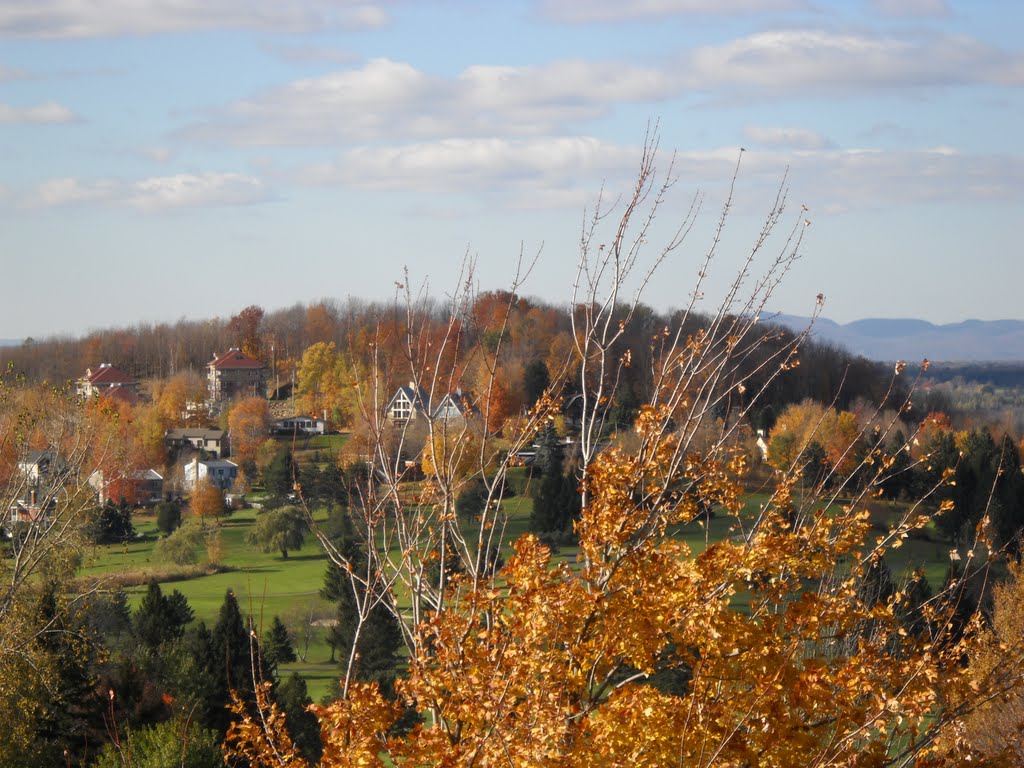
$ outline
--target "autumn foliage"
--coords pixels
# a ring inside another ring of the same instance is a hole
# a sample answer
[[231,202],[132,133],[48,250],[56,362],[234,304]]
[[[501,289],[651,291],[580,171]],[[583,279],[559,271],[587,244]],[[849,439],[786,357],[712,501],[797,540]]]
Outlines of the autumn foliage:
[[[804,224],[798,219],[756,280],[751,267],[782,220],[782,193],[718,312],[694,326],[704,273],[672,327],[652,329],[645,346],[624,347],[646,315],[638,300],[620,300],[631,275],[644,283],[653,272],[632,272],[671,177],[660,187],[653,179],[653,145],[647,146],[637,184],[608,240],[600,239],[606,212],[598,207],[584,232],[572,314],[574,345],[566,359],[546,362],[553,375],[543,395],[521,418],[516,435],[531,435],[569,413],[575,422],[575,475],[583,498],[576,560],[559,560],[535,535],[520,536],[501,571],[489,569],[486,554],[503,528],[501,480],[521,442],[499,456],[482,444],[473,471],[489,497],[472,529],[454,515],[453,495],[468,465],[435,460],[447,446],[430,438],[441,425],[424,418],[431,480],[411,492],[402,475],[410,425],[390,425],[365,398],[365,453],[372,465],[352,518],[365,548],[357,560],[320,539],[363,603],[356,607],[355,633],[381,604],[400,622],[409,659],[394,698],[343,670],[340,701],[316,709],[325,744],[322,766],[810,766],[956,765],[983,756],[964,728],[987,690],[1020,691],[1022,648],[1007,644],[1005,657],[989,654],[984,665],[967,663],[983,638],[983,616],[962,600],[967,582],[999,555],[981,524],[966,563],[931,597],[918,574],[889,578],[885,558],[949,508],[930,489],[879,526],[868,510],[913,434],[887,453],[907,403],[896,377],[878,407],[867,415],[803,404],[780,420],[793,439],[775,448],[775,468],[756,505],[749,502],[749,453],[739,441],[761,396],[797,367],[804,335],[781,342],[757,318],[798,253]],[[404,310],[404,345],[390,346],[388,370],[406,366],[411,380],[429,389],[461,370],[488,371],[473,382],[479,393],[514,366],[500,354],[520,304],[514,291],[453,307],[450,316],[489,326],[476,358],[431,368],[450,351],[415,334],[416,305],[409,291]],[[227,749],[257,764],[306,766],[290,743],[280,713],[265,690],[258,715],[240,710]],[[610,405],[641,359],[647,380],[637,379],[628,435]],[[711,513],[728,521],[728,533],[691,545],[678,532],[706,526]],[[805,482],[810,458],[832,469],[828,482]],[[363,378],[366,393],[377,393],[385,365]],[[689,227],[685,221],[654,263],[679,246]],[[395,726],[408,711],[417,715],[412,728]]]
[[[424,714],[424,722],[400,737],[388,731],[400,711],[382,700],[373,686],[353,686],[344,701],[316,711],[330,740],[341,738],[345,749],[326,751],[323,766],[382,765],[381,754],[397,765],[648,766],[683,765],[887,765],[909,760],[959,760],[966,746],[958,740],[955,714],[943,711],[945,697],[968,694],[975,683],[961,660],[975,629],[958,638],[947,629],[949,619],[941,600],[915,607],[925,619],[916,631],[908,629],[909,591],[901,590],[876,603],[860,587],[878,558],[926,520],[909,514],[888,535],[873,540],[865,511],[857,505],[802,505],[794,521],[790,485],[784,480],[770,502],[753,515],[743,513],[742,456],[680,454],[680,436],[667,431],[667,411],[646,408],[636,424],[642,450],[628,454],[613,449],[599,455],[590,473],[590,500],[577,526],[581,550],[578,564],[553,564],[549,550],[530,535],[519,540],[497,586],[457,579],[455,600],[416,629],[424,635],[423,652],[409,660],[409,676],[399,685],[402,698]],[[669,533],[672,527],[696,519],[698,504],[676,490],[684,477],[702,477],[702,493],[737,521],[736,535],[696,553]],[[995,677],[1012,671],[1002,660],[989,662]]]

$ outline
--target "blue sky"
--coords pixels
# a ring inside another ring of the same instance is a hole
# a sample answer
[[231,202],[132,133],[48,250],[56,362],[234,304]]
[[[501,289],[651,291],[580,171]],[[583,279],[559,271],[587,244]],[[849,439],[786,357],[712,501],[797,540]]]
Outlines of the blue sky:
[[663,170],[674,150],[677,183],[651,238],[652,250],[700,192],[703,206],[687,242],[661,269],[645,298],[660,309],[684,304],[743,146],[735,208],[707,294],[708,308],[747,249],[784,176],[788,192],[787,222],[810,219],[802,258],[772,301],[778,311],[808,315],[819,292],[826,295],[825,315],[842,323],[865,317],[918,317],[936,322],[1024,317],[1019,221],[1024,210],[1024,43],[1024,3],[941,0],[870,0],[828,3],[811,0],[362,0],[8,0],[0,5],[0,247],[3,263],[0,338],[21,338],[191,317],[227,316],[252,303],[273,309],[327,297],[387,298],[405,271],[439,295],[453,291],[465,257],[474,258],[481,288],[507,287],[520,252],[541,257],[522,293],[567,302],[578,258],[579,227],[603,186],[608,197],[629,188],[649,122],[658,121]]

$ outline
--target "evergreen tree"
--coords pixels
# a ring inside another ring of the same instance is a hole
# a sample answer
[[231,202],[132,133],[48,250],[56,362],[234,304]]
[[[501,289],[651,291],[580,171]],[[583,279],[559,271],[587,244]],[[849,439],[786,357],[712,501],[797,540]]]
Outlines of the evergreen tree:
[[169,597],[164,596],[158,583],[152,581],[149,585],[146,593],[139,605],[134,617],[134,632],[140,642],[151,648],[156,648],[165,642],[179,638],[184,634],[184,627],[193,619],[194,615],[185,596],[175,589]]
[[527,407],[533,406],[550,385],[550,376],[548,368],[545,362],[538,358],[530,362],[526,367],[523,374],[524,400]]
[[995,526],[997,543],[1008,548],[1012,555],[1018,556],[1022,549],[1021,535],[1024,528],[1024,475],[1021,470],[1021,461],[1018,447],[1009,435],[1004,435],[993,458],[995,469],[993,512],[992,516]]
[[1019,451],[1011,438],[1005,437],[997,444],[988,428],[974,429],[967,435],[956,463],[955,485],[947,490],[954,506],[938,518],[936,524],[951,541],[972,528],[987,514],[992,523],[995,546],[1006,547],[1013,555],[1020,551],[1019,538],[1024,521],[1024,477],[1021,473]]
[[63,602],[60,586],[55,581],[47,581],[42,587],[37,606],[38,625],[44,628],[36,640],[53,662],[52,675],[47,684],[48,700],[43,704],[44,714],[38,725],[37,740],[42,755],[48,754],[47,763],[57,765],[62,751],[77,763],[90,742],[100,738],[102,731],[102,705],[96,694],[96,669],[99,657],[105,653],[102,644]]
[[166,536],[171,534],[181,524],[182,518],[182,513],[180,505],[172,501],[163,501],[156,505],[156,520],[158,529]]
[[322,473],[317,464],[311,462],[298,467],[298,480],[301,491],[301,499],[312,508],[324,504],[324,494]]
[[226,656],[215,647],[213,634],[203,621],[199,621],[182,639],[161,649],[161,655],[166,661],[162,668],[162,680],[184,711],[195,711],[196,720],[206,726],[222,732],[227,726],[225,706],[228,700],[222,679]]
[[533,509],[530,520],[530,529],[539,534],[562,533],[571,533],[573,521],[580,515],[582,501],[578,488],[578,482],[574,473],[563,472],[564,448],[550,424],[539,434],[537,443],[538,447],[534,468],[542,473],[538,484],[535,478],[532,488]]
[[545,475],[555,471],[561,471],[563,459],[563,445],[553,425],[549,423],[538,432],[536,440],[537,449],[533,467]]
[[312,703],[305,680],[294,671],[288,678],[279,684],[276,694],[276,701],[285,714],[288,733],[297,747],[309,763],[315,764],[319,761],[322,751],[319,720],[306,709]]
[[462,520],[471,520],[483,513],[488,497],[488,491],[483,478],[477,477],[466,483],[456,498],[455,507],[456,515]]
[[[244,703],[254,704],[254,680],[261,681],[270,678],[266,665],[262,663],[258,642],[249,622],[244,619],[233,591],[228,590],[218,615],[218,619],[211,634],[212,672],[215,683],[211,698],[207,703],[211,718],[210,725],[220,732],[226,731],[231,718],[227,708],[231,691],[235,691]],[[257,661],[258,667],[253,669],[253,659]]]
[[330,462],[320,471],[320,492],[322,501],[327,506],[329,513],[337,505],[343,507],[348,507],[348,494],[346,488],[345,477],[336,463]]
[[118,505],[109,500],[93,512],[86,527],[86,533],[97,544],[123,543],[134,538],[135,532],[131,519],[131,511],[127,504]]
[[[396,619],[382,602],[372,607],[360,628],[359,623],[359,611],[353,587],[353,583],[341,569],[331,565],[326,572],[324,586],[320,592],[323,597],[336,603],[337,611],[335,624],[328,630],[327,641],[332,650],[332,661],[336,659],[343,669],[347,667],[355,644],[355,651],[352,672],[353,679],[366,682],[377,681],[386,695],[394,696],[394,684],[402,640],[401,630]],[[365,595],[360,591],[360,603]],[[358,567],[358,560],[352,565]]]
[[884,451],[893,461],[886,471],[881,483],[882,490],[885,497],[894,500],[909,495],[912,491],[913,486],[911,470],[911,459],[905,448],[906,438],[902,431],[897,431],[892,438],[884,447]]
[[264,485],[268,494],[277,499],[285,499],[293,493],[295,483],[297,479],[297,472],[290,446],[283,446],[278,451],[264,473]]
[[272,675],[277,677],[279,664],[295,662],[297,658],[290,635],[286,627],[279,617],[274,616],[271,627],[264,637],[263,650],[263,658]]
[[932,497],[936,506],[947,500],[953,501],[953,507],[935,518],[935,525],[949,541],[955,541],[969,517],[969,510],[961,502],[958,489],[954,486],[940,485],[945,471],[955,469],[959,462],[959,454],[953,434],[947,431],[940,431],[935,434],[926,446],[927,462],[920,475],[919,486],[915,491],[915,495],[922,495],[936,489]]

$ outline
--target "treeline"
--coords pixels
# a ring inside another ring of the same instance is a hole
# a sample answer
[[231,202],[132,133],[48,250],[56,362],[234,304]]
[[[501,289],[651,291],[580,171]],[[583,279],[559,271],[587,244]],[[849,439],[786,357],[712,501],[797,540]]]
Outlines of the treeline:
[[[413,345],[413,355],[445,336],[454,364],[449,378],[452,384],[472,389],[474,377],[471,349],[499,365],[509,409],[525,404],[541,363],[553,376],[572,359],[573,325],[570,309],[502,291],[489,291],[457,306],[433,301],[417,304],[418,327],[410,327],[403,304],[324,300],[269,312],[253,305],[230,317],[136,325],[90,332],[80,338],[60,337],[25,341],[21,346],[0,348],[0,364],[34,382],[62,383],[74,380],[101,363],[110,363],[140,379],[164,380],[188,371],[202,373],[214,353],[236,346],[259,358],[272,372],[272,382],[291,382],[301,370],[304,352],[317,345],[334,345],[333,353],[355,366],[371,347],[394,357],[395,383],[403,384],[401,360]],[[732,377],[739,381],[751,375],[749,391],[764,390],[754,414],[758,426],[769,430],[784,406],[810,398],[845,408],[860,398],[877,402],[890,393],[891,373],[885,367],[830,344],[807,340],[786,377],[773,379],[776,367],[763,364],[793,340],[792,331],[779,328],[776,336],[760,339],[749,355],[741,356]],[[624,363],[617,371],[615,421],[628,424],[639,404],[650,400],[652,386],[651,371],[668,336],[699,334],[707,319],[674,311],[662,312],[640,305],[612,349]]]

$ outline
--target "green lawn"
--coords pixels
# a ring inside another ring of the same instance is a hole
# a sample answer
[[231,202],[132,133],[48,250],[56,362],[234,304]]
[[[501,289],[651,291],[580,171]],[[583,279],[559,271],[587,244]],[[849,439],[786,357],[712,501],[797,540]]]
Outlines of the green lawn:
[[280,437],[275,439],[282,445],[286,444],[292,446],[294,460],[300,464],[310,462],[320,463],[336,458],[350,436],[349,432],[320,435],[288,437]]
[[[240,510],[225,520],[221,530],[225,571],[167,583],[165,589],[177,589],[187,598],[197,617],[212,626],[228,589],[235,593],[244,611],[254,617],[259,626],[268,627],[274,616],[280,616],[294,631],[312,611],[323,620],[331,617],[334,610],[319,597],[328,560],[316,540],[309,536],[303,549],[284,558],[278,553],[263,553],[245,543],[245,537],[255,521],[256,510]],[[135,517],[136,530],[144,537],[129,544],[97,547],[88,554],[79,576],[89,578],[135,571],[156,572],[158,581],[165,582],[166,567],[151,560],[157,532],[153,515],[144,513]],[[902,547],[891,552],[887,560],[896,579],[913,567],[923,567],[934,590],[942,585],[948,566],[948,546],[927,530],[907,539]],[[325,641],[325,628],[322,622],[310,634],[305,661],[283,666],[285,675],[297,670],[307,681],[312,698],[319,701],[338,672],[338,665],[330,662],[330,650]],[[695,554],[735,532],[736,520],[719,514],[704,522],[680,526],[672,534],[686,541]],[[507,558],[513,542],[527,531],[533,501],[527,496],[512,496],[502,502],[508,520],[501,537],[503,555]],[[767,499],[766,494],[752,494],[740,519],[752,517]],[[896,506],[879,505],[872,518],[880,526],[899,512]],[[579,548],[565,545],[554,554],[553,561],[575,563]],[[142,585],[126,589],[134,606],[146,588]],[[466,537],[473,541],[479,529],[472,523],[467,526]],[[302,636],[294,638],[301,656],[305,644]],[[879,526],[871,537],[883,532]]]

